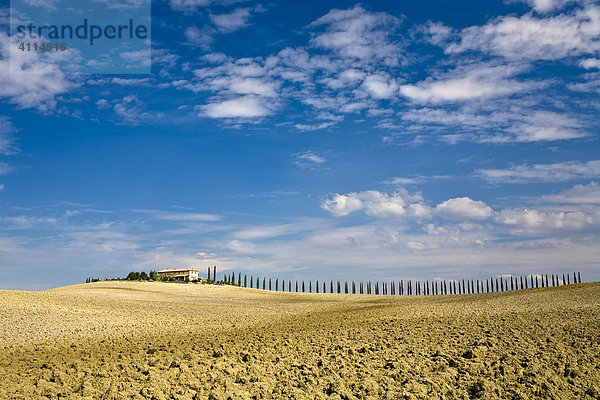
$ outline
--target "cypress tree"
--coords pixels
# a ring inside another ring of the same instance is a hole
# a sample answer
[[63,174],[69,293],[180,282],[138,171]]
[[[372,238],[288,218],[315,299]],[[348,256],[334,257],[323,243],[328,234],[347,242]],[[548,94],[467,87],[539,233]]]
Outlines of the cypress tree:
[[305,283],[306,282],[302,281],[302,293],[306,292],[305,291]]
[[331,279],[330,284],[330,293],[334,293],[333,285],[333,281]]
[[452,294],[456,295],[457,293],[456,280],[454,280],[453,284],[454,288],[454,293]]
[[356,286],[354,281],[352,281],[352,294],[356,294]]
[[283,292],[285,292],[285,281],[283,278],[282,283],[282,287],[281,285],[282,291]]
[[361,295],[364,294],[363,286],[363,282],[361,281],[359,284],[359,291]]
[[581,279],[580,272],[578,272],[578,283],[581,283]]
[[323,285],[323,293],[326,293],[326,284],[324,280]]
[[504,283],[502,277],[500,280],[501,288],[501,290],[499,291],[503,292],[504,290]]
[[402,280],[401,279],[399,287],[400,291],[400,295],[404,295],[404,281]]
[[248,287],[247,286],[247,277],[248,276],[244,275],[244,288]]
[[209,267],[208,266],[207,279],[209,282],[211,279],[211,274],[210,272],[211,268]]
[[316,289],[316,293],[319,293],[319,283],[317,279],[315,287]]
[[309,280],[309,293],[312,293],[312,281]]
[[375,288],[375,295],[379,295],[379,288],[378,281],[376,281]]
[[348,294],[348,283],[346,280],[344,285],[345,293],[346,294]]
[[567,285],[570,285],[570,278],[568,272],[566,276],[567,278]]
[[269,291],[272,291],[272,280],[270,277],[269,282],[269,287],[268,285]]
[[443,294],[446,295],[447,295],[447,285],[446,280],[444,280],[443,285]]
[[253,286],[253,278],[251,275],[250,282],[250,287],[252,290]]
[[298,281],[295,281],[295,291],[297,294],[298,290]]
[[573,279],[574,283],[577,283],[576,275],[574,271],[573,275]]
[[337,282],[337,293],[340,294],[341,292],[341,285],[339,279]]
[[535,279],[535,287],[538,288],[539,288],[538,276],[536,274]]
[[562,284],[564,285],[566,284],[565,275],[563,272],[562,277]]
[[278,291],[278,279],[277,277],[275,287],[275,291]]
[[556,286],[555,277],[554,273],[553,275],[552,273],[552,285],[553,287]]
[[391,284],[391,291],[392,293],[390,294],[395,295],[396,295],[395,284],[396,283],[392,281]]
[[292,292],[291,280],[288,280],[288,292]]
[[267,278],[263,277],[262,288],[262,290],[266,290],[266,279]]
[[213,281],[215,281],[216,283],[217,279],[217,268],[218,267],[214,266],[213,273]]

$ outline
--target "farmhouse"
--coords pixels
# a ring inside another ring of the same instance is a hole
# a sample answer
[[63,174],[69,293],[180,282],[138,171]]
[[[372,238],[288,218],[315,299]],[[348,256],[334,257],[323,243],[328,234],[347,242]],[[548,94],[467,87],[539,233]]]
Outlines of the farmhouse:
[[198,280],[198,270],[187,268],[167,268],[157,272],[159,276],[163,276],[169,279],[194,280]]

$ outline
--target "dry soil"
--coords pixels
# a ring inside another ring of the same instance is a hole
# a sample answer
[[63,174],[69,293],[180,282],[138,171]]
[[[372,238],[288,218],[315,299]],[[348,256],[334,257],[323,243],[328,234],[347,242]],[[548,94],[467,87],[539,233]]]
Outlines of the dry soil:
[[74,398],[99,399],[251,399],[255,398],[342,399],[470,399],[533,399],[600,399],[600,283],[586,283],[560,287],[481,295],[421,297],[277,293],[241,288],[207,285],[131,282],[100,282],[66,287],[40,292],[0,291],[0,399]]

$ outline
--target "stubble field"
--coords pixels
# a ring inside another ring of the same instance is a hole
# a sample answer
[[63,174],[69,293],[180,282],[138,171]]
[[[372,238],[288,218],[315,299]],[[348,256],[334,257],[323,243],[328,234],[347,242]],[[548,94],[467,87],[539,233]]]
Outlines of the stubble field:
[[74,398],[97,399],[296,399],[438,399],[533,399],[600,399],[600,283],[588,283],[559,287],[493,294],[424,297],[276,293],[257,290],[207,285],[130,282],[97,282],[38,292],[0,291],[0,399]]

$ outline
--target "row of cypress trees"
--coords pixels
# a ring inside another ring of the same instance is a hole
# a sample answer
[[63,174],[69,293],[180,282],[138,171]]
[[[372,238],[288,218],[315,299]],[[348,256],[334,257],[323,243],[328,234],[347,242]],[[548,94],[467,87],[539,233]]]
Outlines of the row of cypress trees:
[[[562,274],[562,281],[559,275],[539,275],[499,277],[482,280],[444,280],[422,281],[378,282],[343,282],[330,280],[329,282],[323,281],[308,281],[308,285],[303,281],[282,280],[263,277],[258,277],[243,275],[239,273],[232,272],[224,277],[223,283],[247,288],[267,290],[271,291],[320,293],[392,295],[447,295],[504,292],[514,290],[560,286],[571,283],[571,278],[569,274]],[[580,272],[573,273],[572,283],[581,283],[581,277]]]

